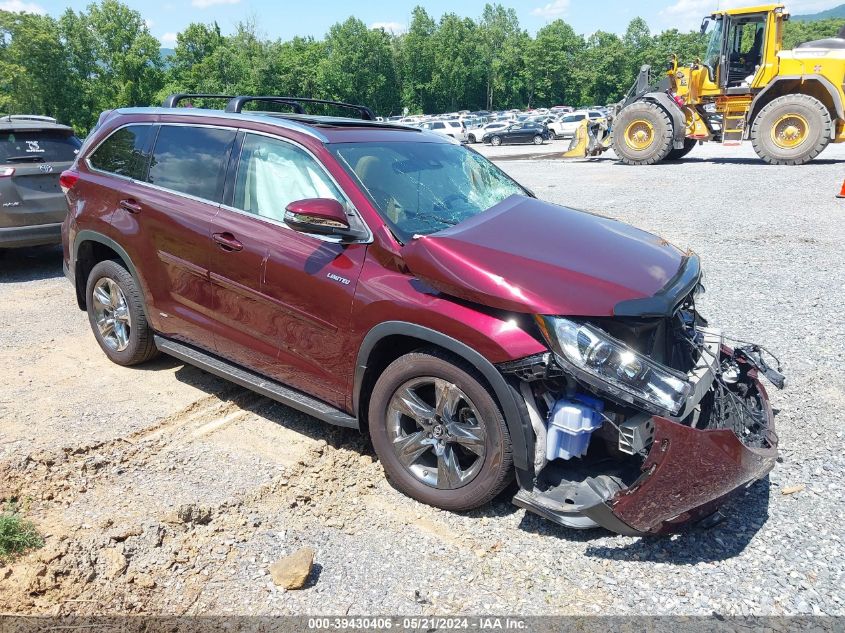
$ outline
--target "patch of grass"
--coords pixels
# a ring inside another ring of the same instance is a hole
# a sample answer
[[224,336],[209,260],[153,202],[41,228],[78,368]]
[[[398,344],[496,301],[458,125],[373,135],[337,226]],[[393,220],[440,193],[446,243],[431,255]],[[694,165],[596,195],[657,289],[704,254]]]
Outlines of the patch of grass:
[[23,518],[16,505],[10,502],[0,512],[0,562],[13,558],[30,549],[43,546],[44,542],[32,522]]

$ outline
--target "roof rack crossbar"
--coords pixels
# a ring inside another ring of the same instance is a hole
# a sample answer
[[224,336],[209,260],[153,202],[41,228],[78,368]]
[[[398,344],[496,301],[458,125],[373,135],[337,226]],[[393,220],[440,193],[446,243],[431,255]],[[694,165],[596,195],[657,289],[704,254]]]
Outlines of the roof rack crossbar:
[[227,105],[226,112],[231,113],[240,113],[246,103],[257,101],[280,103],[291,106],[297,114],[305,114],[301,103],[330,105],[356,111],[363,120],[376,120],[374,112],[368,106],[358,105],[336,101],[310,98],[296,97],[268,96],[239,96],[231,99]]
[[292,99],[284,97],[272,97],[268,96],[264,97],[242,96],[234,97],[230,100],[225,109],[226,113],[241,113],[244,105],[250,102],[276,103],[288,106],[297,114],[306,114],[303,105]]
[[235,97],[230,95],[212,94],[184,93],[176,93],[170,95],[164,100],[163,105],[164,108],[176,108],[180,102],[186,99],[192,98],[199,99],[219,99],[229,101]]

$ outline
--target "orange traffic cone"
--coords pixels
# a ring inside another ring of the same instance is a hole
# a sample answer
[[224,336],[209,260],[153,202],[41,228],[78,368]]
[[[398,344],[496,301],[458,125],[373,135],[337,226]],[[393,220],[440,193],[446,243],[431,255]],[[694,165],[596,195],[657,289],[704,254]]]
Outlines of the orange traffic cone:
[[842,188],[840,192],[836,197],[839,198],[845,198],[845,182],[843,182]]

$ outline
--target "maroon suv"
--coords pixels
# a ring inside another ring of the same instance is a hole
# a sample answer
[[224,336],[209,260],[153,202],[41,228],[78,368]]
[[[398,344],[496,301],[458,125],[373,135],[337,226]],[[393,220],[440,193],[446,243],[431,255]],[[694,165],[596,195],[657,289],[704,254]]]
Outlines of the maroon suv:
[[[782,376],[767,365],[758,346],[733,347],[695,311],[695,298],[702,289],[698,257],[618,221],[542,202],[479,154],[441,135],[376,121],[367,107],[351,106],[357,118],[306,115],[309,100],[280,97],[236,97],[222,110],[177,107],[186,95],[177,95],[160,108],[117,110],[105,116],[61,181],[71,209],[63,228],[66,271],[101,349],[117,364],[138,365],[161,351],[331,423],[367,431],[391,482],[413,498],[448,510],[464,510],[484,504],[503,490],[515,473],[520,489],[513,502],[562,525],[579,528],[602,526],[623,534],[659,533],[710,514],[731,493],[768,474],[778,454],[772,412],[760,374],[782,386]],[[292,114],[244,111],[255,106],[290,106]]]

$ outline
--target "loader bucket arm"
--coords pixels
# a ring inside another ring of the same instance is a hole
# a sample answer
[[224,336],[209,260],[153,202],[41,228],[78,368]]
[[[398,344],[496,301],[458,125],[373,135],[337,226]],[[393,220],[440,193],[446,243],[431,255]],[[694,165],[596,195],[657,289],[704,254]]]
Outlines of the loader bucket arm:
[[583,158],[587,156],[588,142],[588,135],[589,119],[584,119],[579,125],[575,133],[568,149],[562,156],[564,158]]

